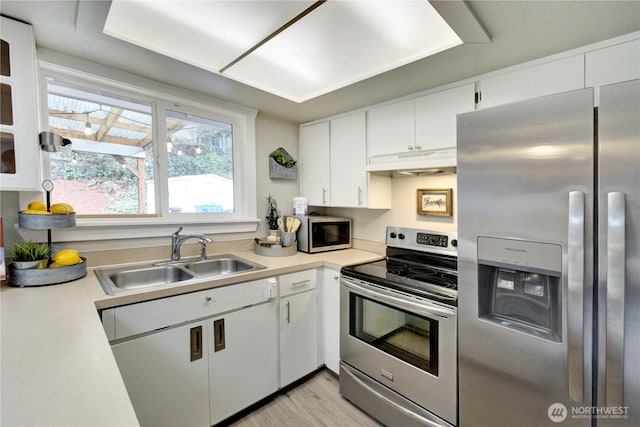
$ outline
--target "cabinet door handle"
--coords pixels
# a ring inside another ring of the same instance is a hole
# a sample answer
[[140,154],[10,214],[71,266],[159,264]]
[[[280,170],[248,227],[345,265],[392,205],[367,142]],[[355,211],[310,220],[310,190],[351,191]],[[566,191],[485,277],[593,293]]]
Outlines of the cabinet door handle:
[[326,189],[324,188],[322,188],[322,203],[323,205],[326,204]]
[[357,188],[358,192],[358,196],[357,194],[358,200],[358,205],[362,205],[362,191],[363,191],[361,187],[359,187]]
[[285,305],[286,305],[286,319],[288,324],[290,324],[290,303],[288,300]]
[[202,325],[190,328],[190,359],[192,362],[199,359],[203,358],[202,343]]
[[213,326],[214,324],[214,353],[225,349],[226,344],[225,341],[225,331],[224,319],[219,319],[214,321]]

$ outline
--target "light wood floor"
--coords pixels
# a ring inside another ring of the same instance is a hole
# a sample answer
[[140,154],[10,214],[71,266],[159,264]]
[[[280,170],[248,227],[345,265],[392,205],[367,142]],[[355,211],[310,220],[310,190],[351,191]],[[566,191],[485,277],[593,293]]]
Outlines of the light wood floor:
[[231,425],[233,427],[317,427],[323,426],[330,427],[380,427],[380,424],[346,400],[342,398],[339,392],[338,379],[326,370],[323,370],[292,390],[278,396],[272,401],[254,411]]

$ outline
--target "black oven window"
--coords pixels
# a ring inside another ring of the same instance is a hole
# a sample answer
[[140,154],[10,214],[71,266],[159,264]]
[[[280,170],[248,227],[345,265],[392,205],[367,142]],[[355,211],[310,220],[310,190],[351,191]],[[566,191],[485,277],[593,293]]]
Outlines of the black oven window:
[[359,339],[387,353],[436,376],[438,375],[438,321],[424,317],[351,293],[350,298],[350,335]]

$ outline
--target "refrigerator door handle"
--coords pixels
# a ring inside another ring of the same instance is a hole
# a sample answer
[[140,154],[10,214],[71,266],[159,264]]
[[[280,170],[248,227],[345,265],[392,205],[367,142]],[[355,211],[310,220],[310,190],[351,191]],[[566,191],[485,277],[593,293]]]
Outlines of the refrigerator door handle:
[[569,193],[568,255],[568,270],[567,275],[568,283],[567,330],[567,353],[567,361],[569,396],[573,401],[580,403],[584,401],[584,373],[583,344],[584,322],[583,296],[585,247],[584,243],[585,235],[585,193],[578,191],[573,191]]
[[624,360],[624,319],[625,297],[625,194],[620,192],[608,193],[607,241],[606,304],[606,364],[605,397],[607,406],[623,406]]

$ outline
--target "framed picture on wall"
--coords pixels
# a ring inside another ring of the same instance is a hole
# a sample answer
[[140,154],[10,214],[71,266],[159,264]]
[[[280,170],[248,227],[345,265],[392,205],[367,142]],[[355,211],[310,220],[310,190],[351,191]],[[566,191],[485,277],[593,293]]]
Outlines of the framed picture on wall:
[[417,214],[420,215],[443,216],[452,216],[452,189],[417,189]]

